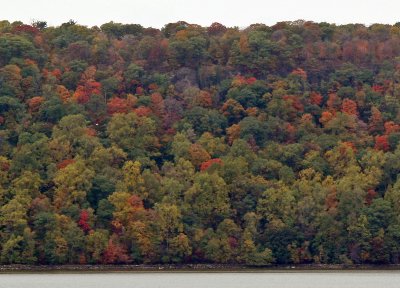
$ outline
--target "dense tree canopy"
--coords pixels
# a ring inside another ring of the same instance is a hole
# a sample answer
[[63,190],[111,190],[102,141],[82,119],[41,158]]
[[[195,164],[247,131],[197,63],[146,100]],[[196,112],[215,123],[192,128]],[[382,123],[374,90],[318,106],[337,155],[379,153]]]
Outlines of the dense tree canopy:
[[89,28],[70,21],[58,27],[48,27],[46,22],[37,21],[29,25],[17,22],[0,21],[0,263],[66,264],[71,263],[108,264],[131,263],[233,263],[255,265],[298,263],[400,263],[400,25],[338,25],[300,21],[278,23],[273,26],[255,24],[243,29],[227,27],[218,23],[205,27],[184,22],[170,23],[160,30],[133,24],[109,23]]

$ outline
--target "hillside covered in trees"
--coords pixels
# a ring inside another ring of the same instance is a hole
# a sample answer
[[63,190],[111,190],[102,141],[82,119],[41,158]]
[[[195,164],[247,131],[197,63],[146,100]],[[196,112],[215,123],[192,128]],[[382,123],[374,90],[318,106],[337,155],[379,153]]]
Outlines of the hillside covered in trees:
[[233,263],[255,265],[298,263],[400,263],[400,111],[400,25],[337,25],[299,21],[278,23],[272,27],[256,24],[244,29],[230,28],[217,23],[204,27],[183,22],[167,24],[160,30],[133,24],[106,23],[100,27],[89,28],[70,21],[58,27],[47,27],[46,22],[37,21],[29,25],[18,22],[0,21],[0,263],[52,264],[187,263]]

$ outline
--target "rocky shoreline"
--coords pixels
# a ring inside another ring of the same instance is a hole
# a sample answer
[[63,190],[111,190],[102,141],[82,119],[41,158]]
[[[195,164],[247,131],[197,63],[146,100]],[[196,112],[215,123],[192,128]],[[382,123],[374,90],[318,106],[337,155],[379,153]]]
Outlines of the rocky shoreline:
[[0,273],[32,273],[39,272],[54,273],[59,272],[61,273],[66,272],[70,273],[74,272],[78,273],[103,272],[137,272],[141,273],[146,272],[225,272],[270,272],[309,271],[350,271],[355,270],[359,271],[380,270],[400,270],[400,265],[359,265],[315,264],[291,265],[276,265],[261,267],[255,266],[220,264],[185,264],[177,265],[171,264],[149,265],[63,265],[20,265],[15,264],[11,265],[0,265]]

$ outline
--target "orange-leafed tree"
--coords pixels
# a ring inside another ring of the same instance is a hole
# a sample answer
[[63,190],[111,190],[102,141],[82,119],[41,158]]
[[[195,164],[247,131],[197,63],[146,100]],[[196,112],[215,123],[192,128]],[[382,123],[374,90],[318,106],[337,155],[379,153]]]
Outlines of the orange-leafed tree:
[[212,105],[213,103],[211,94],[207,91],[200,91],[195,97],[193,103],[194,106],[200,106],[205,108],[209,108],[213,106]]
[[241,132],[240,125],[238,124],[233,124],[233,125],[227,128],[226,130],[228,138],[228,143],[231,144],[235,141],[235,140],[240,138],[240,130]]
[[338,111],[340,108],[341,104],[341,100],[337,95],[336,93],[330,93],[327,100],[326,105],[329,111]]
[[95,77],[96,69],[94,66],[89,66],[84,72],[81,77],[80,84],[81,85],[78,85],[76,90],[73,96],[76,101],[80,104],[84,104],[88,102],[89,101],[91,96],[95,94],[97,95],[101,95],[101,83],[95,81]]
[[139,107],[133,110],[138,116],[143,117],[145,116],[146,117],[150,116],[152,113],[152,112],[151,108],[144,106],[139,106]]
[[64,103],[68,102],[72,97],[71,94],[65,86],[61,85],[57,85],[56,91],[60,98],[63,102]]
[[112,115],[116,113],[128,113],[128,105],[127,100],[119,97],[114,97],[110,99],[107,104],[107,113],[110,115]]
[[151,94],[150,99],[151,97],[151,105],[150,107],[154,115],[155,115],[160,118],[163,118],[165,115],[165,111],[164,100],[161,94],[156,92],[156,93]]
[[371,115],[369,119],[369,126],[368,128],[371,133],[377,132],[378,133],[383,131],[383,118],[381,113],[379,109],[373,106],[371,109]]
[[230,98],[222,105],[221,110],[224,116],[228,117],[229,122],[233,122],[240,121],[245,115],[245,111],[243,106],[237,101],[231,98]]
[[94,81],[90,81],[78,86],[73,96],[76,101],[80,104],[84,104],[88,102],[93,94],[101,95],[101,84],[98,82]]
[[392,121],[388,121],[384,123],[385,133],[387,135],[389,135],[393,133],[398,132],[400,131],[400,125],[396,124]]
[[327,111],[323,111],[320,118],[319,117],[319,122],[324,125],[326,125],[329,121],[333,119],[334,115],[331,112]]
[[36,96],[28,100],[28,104],[29,110],[31,113],[37,112],[39,109],[41,105],[44,101],[45,100],[44,97],[40,96]]
[[358,116],[358,110],[356,102],[347,98],[345,98],[342,103],[342,108],[341,110],[342,112],[347,114],[350,115]]

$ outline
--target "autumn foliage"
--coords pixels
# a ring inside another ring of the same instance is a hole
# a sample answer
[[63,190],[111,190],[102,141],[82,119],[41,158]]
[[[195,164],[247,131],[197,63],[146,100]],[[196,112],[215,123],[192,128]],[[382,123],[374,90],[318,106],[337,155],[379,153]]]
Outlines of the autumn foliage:
[[212,166],[216,164],[217,165],[222,165],[223,163],[221,159],[219,158],[213,158],[215,159],[211,159],[202,163],[201,162],[200,171],[204,171],[211,167]]
[[67,167],[69,165],[75,162],[75,160],[73,159],[65,159],[63,160],[57,164],[57,168],[59,169],[63,169]]
[[375,136],[375,149],[379,150],[388,151],[390,147],[388,140],[388,136],[386,135]]
[[76,90],[73,96],[76,101],[80,104],[84,104],[88,102],[89,101],[91,96],[95,94],[100,96],[101,92],[101,85],[99,82],[91,81],[89,82],[88,82],[83,85],[79,85]]
[[90,231],[91,229],[89,224],[88,223],[89,218],[89,214],[87,210],[82,210],[80,213],[79,219],[78,222],[79,227],[86,233]]
[[241,28],[214,23],[206,27],[182,21],[166,24],[162,29],[112,22],[91,28],[72,21],[50,28],[45,21],[36,21],[30,25],[0,20],[0,265],[129,264],[187,264],[200,263],[254,266],[312,264],[323,265],[400,264],[400,145],[400,25],[369,24],[338,25],[299,20],[282,22],[269,26],[260,23]]
[[37,112],[39,110],[40,106],[44,101],[45,100],[44,97],[38,96],[37,96],[28,100],[28,104],[30,112]]
[[128,263],[129,261],[129,257],[127,254],[126,248],[117,243],[115,243],[110,239],[106,248],[104,252],[103,261],[103,263],[108,264],[121,264]]
[[112,115],[115,113],[127,113],[128,111],[128,104],[126,99],[123,99],[118,97],[114,97],[110,99],[107,104],[107,110],[108,114]]
[[343,100],[342,105],[342,112],[350,115],[354,115],[357,116],[358,114],[357,105],[355,101],[351,100],[346,98],[346,99]]
[[311,92],[310,98],[310,102],[313,104],[320,106],[321,105],[323,100],[323,96],[319,93],[313,92]]

